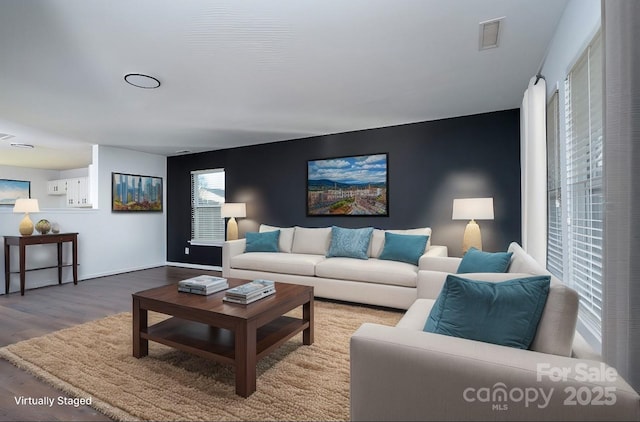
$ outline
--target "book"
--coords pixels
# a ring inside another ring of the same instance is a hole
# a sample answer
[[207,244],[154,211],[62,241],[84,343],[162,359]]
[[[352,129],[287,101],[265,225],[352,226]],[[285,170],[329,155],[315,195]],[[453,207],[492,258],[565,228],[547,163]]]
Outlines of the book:
[[274,282],[269,280],[258,279],[245,284],[229,289],[226,294],[231,297],[241,298],[245,298],[245,299],[253,294],[257,294],[265,291],[272,288],[275,292],[275,287]]
[[206,275],[202,275],[188,279],[182,280],[178,283],[178,291],[202,295],[208,295],[227,289],[229,286],[226,278]]
[[199,295],[207,296],[221,291],[229,287],[228,284],[227,286],[223,286],[207,289],[196,289],[188,287],[178,286],[178,291],[180,292],[187,293],[191,293]]
[[225,296],[223,299],[223,301],[231,303],[240,304],[246,305],[254,302],[274,294],[276,293],[275,287],[267,290],[263,291],[249,299],[244,299],[235,297]]
[[[244,300],[250,300],[256,297],[259,297],[265,292],[270,290],[272,289],[266,289],[264,290],[255,292],[248,295],[239,295],[231,293],[232,294],[226,293],[224,296],[229,297],[233,299]],[[275,288],[272,290],[275,291]]]
[[218,286],[226,284],[228,287],[227,279],[225,278],[214,276],[205,275],[201,275],[188,279],[182,280],[177,284],[180,286],[184,286],[192,288],[196,288],[198,287],[203,288],[213,286]]

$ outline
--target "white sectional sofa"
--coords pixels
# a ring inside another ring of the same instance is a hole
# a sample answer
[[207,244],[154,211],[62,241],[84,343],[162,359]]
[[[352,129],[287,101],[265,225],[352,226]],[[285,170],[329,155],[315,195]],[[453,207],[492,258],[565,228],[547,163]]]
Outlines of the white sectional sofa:
[[431,228],[403,230],[388,230],[397,234],[416,234],[430,236],[426,248],[417,265],[395,261],[378,259],[384,247],[385,231],[375,229],[372,234],[367,255],[369,259],[360,259],[326,256],[331,242],[331,227],[321,228],[311,228],[297,227],[283,228],[261,225],[260,232],[280,230],[279,243],[279,252],[245,252],[245,239],[225,242],[223,246],[223,276],[248,279],[264,278],[276,281],[314,286],[314,294],[318,297],[403,309],[407,309],[417,298],[418,271],[425,268],[425,260],[429,257],[447,257],[447,250],[445,246],[430,245]]
[[[462,259],[427,257],[418,277],[418,298],[395,327],[365,323],[351,337],[351,418],[356,421],[391,420],[459,421],[466,420],[529,420],[534,421],[640,420],[640,397],[626,381],[600,359],[575,331],[578,303],[577,293],[552,277],[548,296],[530,351],[423,331],[427,319],[448,275],[455,272]],[[533,275],[550,275],[515,243],[508,248],[513,253],[508,273],[488,273],[460,274],[463,278],[496,282]]]

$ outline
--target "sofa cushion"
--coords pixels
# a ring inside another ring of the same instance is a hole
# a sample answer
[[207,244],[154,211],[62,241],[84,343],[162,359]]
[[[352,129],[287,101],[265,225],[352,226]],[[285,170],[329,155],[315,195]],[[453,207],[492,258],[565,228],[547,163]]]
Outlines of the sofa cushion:
[[577,292],[552,277],[549,293],[537,331],[530,349],[539,352],[564,356],[571,356],[578,315],[579,300]]
[[316,265],[316,276],[325,278],[364,282],[393,285],[408,287],[416,287],[418,267],[407,263],[392,261],[382,261],[374,258],[367,260],[359,260],[348,258],[329,258]]
[[419,259],[424,254],[428,237],[424,235],[417,235],[397,234],[386,232],[385,235],[385,241],[382,253],[380,255],[379,259],[384,260],[390,260],[404,262],[415,265],[418,265]]
[[331,241],[327,257],[346,257],[358,259],[368,259],[367,252],[373,231],[373,227],[354,229],[344,228],[333,226],[331,233]]
[[380,229],[374,229],[372,234],[372,238],[369,247],[368,253],[369,257],[374,258],[379,258],[380,255],[383,249],[385,237],[385,231]]
[[430,227],[422,228],[400,230],[387,230],[375,229],[373,233],[368,254],[371,257],[378,259],[384,247],[385,237],[386,232],[397,234],[420,235],[429,236],[425,248],[425,252],[428,250],[431,244],[431,236],[432,232]]
[[[579,306],[579,300],[577,292],[564,284],[556,278],[551,275],[551,283],[548,298],[531,349],[539,352],[564,356],[571,356]],[[522,272],[538,275],[550,275],[550,273],[521,248],[517,242],[512,242],[507,250],[513,254],[508,272]]]
[[261,224],[259,230],[260,233],[273,231],[280,230],[280,235],[278,244],[280,252],[291,253],[292,249],[294,234],[294,227],[283,228],[269,225]]
[[429,315],[424,330],[430,332],[524,349],[528,349],[534,338],[547,298],[550,282],[550,276],[536,276],[495,283],[465,279],[454,275],[449,275],[442,290]]
[[472,247],[464,255],[457,271],[457,274],[486,272],[491,273],[502,273],[506,272],[509,266],[512,253],[510,252],[500,252],[494,253],[484,252]]
[[[574,290],[561,283],[557,278],[551,276],[550,288],[546,303],[532,344],[529,349],[539,352],[564,356],[571,356],[573,351],[575,330],[577,321],[578,307],[578,295]],[[449,274],[441,271],[419,271],[418,282],[418,297],[436,300]],[[467,278],[491,282],[500,282],[515,278],[530,277],[532,273],[470,273],[463,276]]]
[[310,276],[314,276],[316,264],[326,259],[323,255],[293,254],[275,252],[256,252],[254,253],[246,253],[234,256],[230,260],[230,267],[234,269],[240,269],[278,273]]
[[292,250],[292,253],[321,255],[324,257],[328,251],[331,238],[331,227],[321,228],[306,228],[296,226],[294,234]]
[[518,243],[512,242],[508,248],[508,252],[512,253],[508,272],[517,273],[525,273],[541,275],[549,275],[551,274],[532,257],[524,251]]
[[280,235],[280,230],[261,233],[247,232],[245,235],[246,242],[245,247],[245,252],[279,252],[278,240]]

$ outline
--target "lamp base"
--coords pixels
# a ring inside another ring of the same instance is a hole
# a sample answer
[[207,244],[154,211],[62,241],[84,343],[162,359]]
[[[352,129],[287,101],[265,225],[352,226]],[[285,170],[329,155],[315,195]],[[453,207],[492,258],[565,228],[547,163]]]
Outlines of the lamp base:
[[227,240],[237,240],[238,238],[238,226],[236,221],[234,217],[231,217],[228,222],[227,227]]
[[32,235],[32,234],[34,230],[34,225],[30,218],[28,213],[26,213],[24,217],[21,221],[19,227],[19,231],[21,235],[25,236]]
[[469,248],[474,247],[479,250],[482,250],[482,242],[480,229],[478,224],[472,219],[467,225],[465,229],[463,240],[463,245],[462,250],[463,254],[467,252]]

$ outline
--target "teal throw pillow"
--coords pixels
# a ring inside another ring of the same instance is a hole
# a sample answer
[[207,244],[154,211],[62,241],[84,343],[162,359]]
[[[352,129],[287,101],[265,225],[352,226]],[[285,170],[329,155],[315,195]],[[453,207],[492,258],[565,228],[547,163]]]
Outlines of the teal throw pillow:
[[470,280],[449,274],[425,324],[424,331],[523,349],[528,349],[533,341],[548,295],[550,284],[550,276],[535,276],[510,280],[498,283]]
[[333,226],[331,234],[331,241],[329,250],[326,257],[345,257],[361,259],[368,259],[367,253],[373,231],[372,227],[356,229],[350,229]]
[[280,230],[276,230],[274,231],[258,233],[252,232],[247,232],[245,235],[246,241],[245,252],[279,252],[279,242]]
[[469,273],[487,272],[492,273],[502,273],[506,272],[509,266],[512,254],[511,252],[500,252],[494,253],[484,252],[472,247],[471,247],[463,257],[457,271],[458,274]]
[[426,244],[427,244],[429,236],[425,235],[410,235],[385,232],[385,241],[383,250],[378,258],[382,260],[391,260],[409,263],[414,265],[418,265],[419,258],[425,253]]

